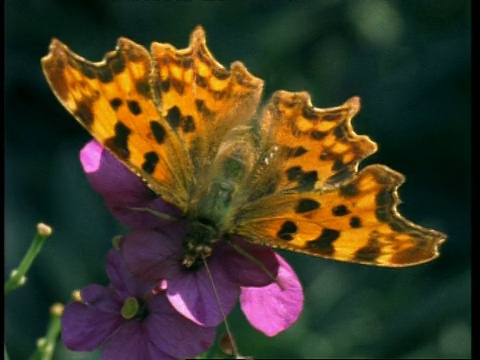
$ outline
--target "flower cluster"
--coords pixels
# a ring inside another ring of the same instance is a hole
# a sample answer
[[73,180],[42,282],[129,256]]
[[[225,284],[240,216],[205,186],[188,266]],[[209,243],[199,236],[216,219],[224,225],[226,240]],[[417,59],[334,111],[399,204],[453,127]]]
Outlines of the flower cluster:
[[181,264],[184,251],[182,242],[187,228],[185,220],[170,220],[157,216],[155,212],[167,214],[174,218],[180,218],[181,213],[173,206],[165,202],[154,193],[134,174],[93,140],[82,149],[80,157],[83,168],[93,188],[102,195],[107,206],[118,220],[131,229],[120,241],[120,251],[113,250],[108,254],[106,268],[111,283],[109,287],[91,285],[81,290],[81,301],[72,302],[66,306],[62,321],[62,338],[68,348],[79,351],[89,351],[103,345],[102,359],[163,359],[193,357],[208,349],[215,339],[215,328],[234,307],[238,299],[243,312],[252,326],[268,336],[273,336],[289,327],[297,320],[303,305],[303,295],[301,286],[294,272],[285,260],[271,249],[251,244],[238,236],[214,243],[212,254],[205,259],[205,266],[188,269]]

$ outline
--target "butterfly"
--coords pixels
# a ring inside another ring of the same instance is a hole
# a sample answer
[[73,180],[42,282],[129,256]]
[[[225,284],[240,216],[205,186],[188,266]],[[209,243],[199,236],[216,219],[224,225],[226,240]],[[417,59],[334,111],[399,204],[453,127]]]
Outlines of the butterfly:
[[358,170],[360,161],[377,150],[377,145],[366,136],[357,135],[350,122],[360,109],[359,97],[352,97],[342,105],[328,108],[314,108],[307,92],[276,91],[262,110],[258,109],[264,81],[251,74],[241,62],[235,61],[228,70],[215,60],[206,45],[205,32],[201,26],[193,31],[188,48],[178,50],[171,44],[152,42],[150,51],[126,38],[120,38],[115,50],[106,54],[102,62],[91,62],[77,55],[57,39],[52,40],[49,54],[42,59],[43,71],[55,95],[63,105],[90,134],[150,187],[161,198],[177,207],[190,224],[184,242],[184,265],[188,267],[197,262],[202,254],[208,254],[214,242],[229,235],[238,235],[253,243],[346,262],[389,267],[400,267],[424,263],[437,257],[439,247],[446,236],[439,232],[419,226],[403,218],[396,209],[399,202],[397,189],[404,181],[404,176],[378,163]]

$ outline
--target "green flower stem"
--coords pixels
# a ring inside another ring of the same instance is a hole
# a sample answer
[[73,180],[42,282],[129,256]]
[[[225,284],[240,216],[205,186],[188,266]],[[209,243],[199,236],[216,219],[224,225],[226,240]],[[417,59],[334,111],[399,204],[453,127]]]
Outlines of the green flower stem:
[[42,223],[38,223],[37,226],[37,233],[34,238],[27,252],[21,262],[18,268],[12,272],[9,279],[5,284],[4,289],[4,295],[5,295],[19,287],[25,284],[26,280],[25,275],[33,262],[35,258],[38,254],[44,242],[51,234],[52,230],[49,226]]
[[61,315],[63,311],[63,305],[58,303],[51,306],[50,311],[51,316],[47,331],[46,336],[37,340],[37,349],[33,355],[31,356],[30,360],[49,360],[52,358],[57,340],[60,332],[61,326]]

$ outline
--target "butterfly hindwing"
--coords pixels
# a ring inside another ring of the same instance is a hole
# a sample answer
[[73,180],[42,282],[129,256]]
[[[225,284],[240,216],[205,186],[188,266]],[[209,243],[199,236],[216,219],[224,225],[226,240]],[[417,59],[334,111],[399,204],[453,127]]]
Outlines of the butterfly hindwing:
[[265,154],[257,163],[259,176],[253,178],[255,185],[242,190],[250,195],[250,201],[240,205],[233,221],[232,232],[245,237],[256,243],[337,260],[384,266],[406,266],[428,261],[438,256],[438,247],[444,238],[443,234],[416,225],[400,216],[396,208],[398,201],[397,188],[404,180],[402,175],[382,165],[371,165],[358,172],[358,162],[376,150],[376,146],[368,137],[356,135],[351,126],[350,120],[359,110],[359,98],[352,98],[340,107],[321,109],[312,108],[307,93],[295,93],[279,92],[271,99],[257,128],[263,133],[257,146]]

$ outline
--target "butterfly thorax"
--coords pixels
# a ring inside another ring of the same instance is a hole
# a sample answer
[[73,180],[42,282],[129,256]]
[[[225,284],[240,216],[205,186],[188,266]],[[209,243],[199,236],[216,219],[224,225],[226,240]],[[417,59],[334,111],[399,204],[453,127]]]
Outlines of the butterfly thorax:
[[232,194],[235,190],[235,186],[231,183],[227,181],[213,181],[210,186],[208,193],[199,200],[197,207],[195,216],[190,220],[186,235],[183,244],[185,250],[182,263],[186,268],[196,268],[202,264],[203,258],[211,255],[213,245],[223,234],[224,223],[232,203]]

